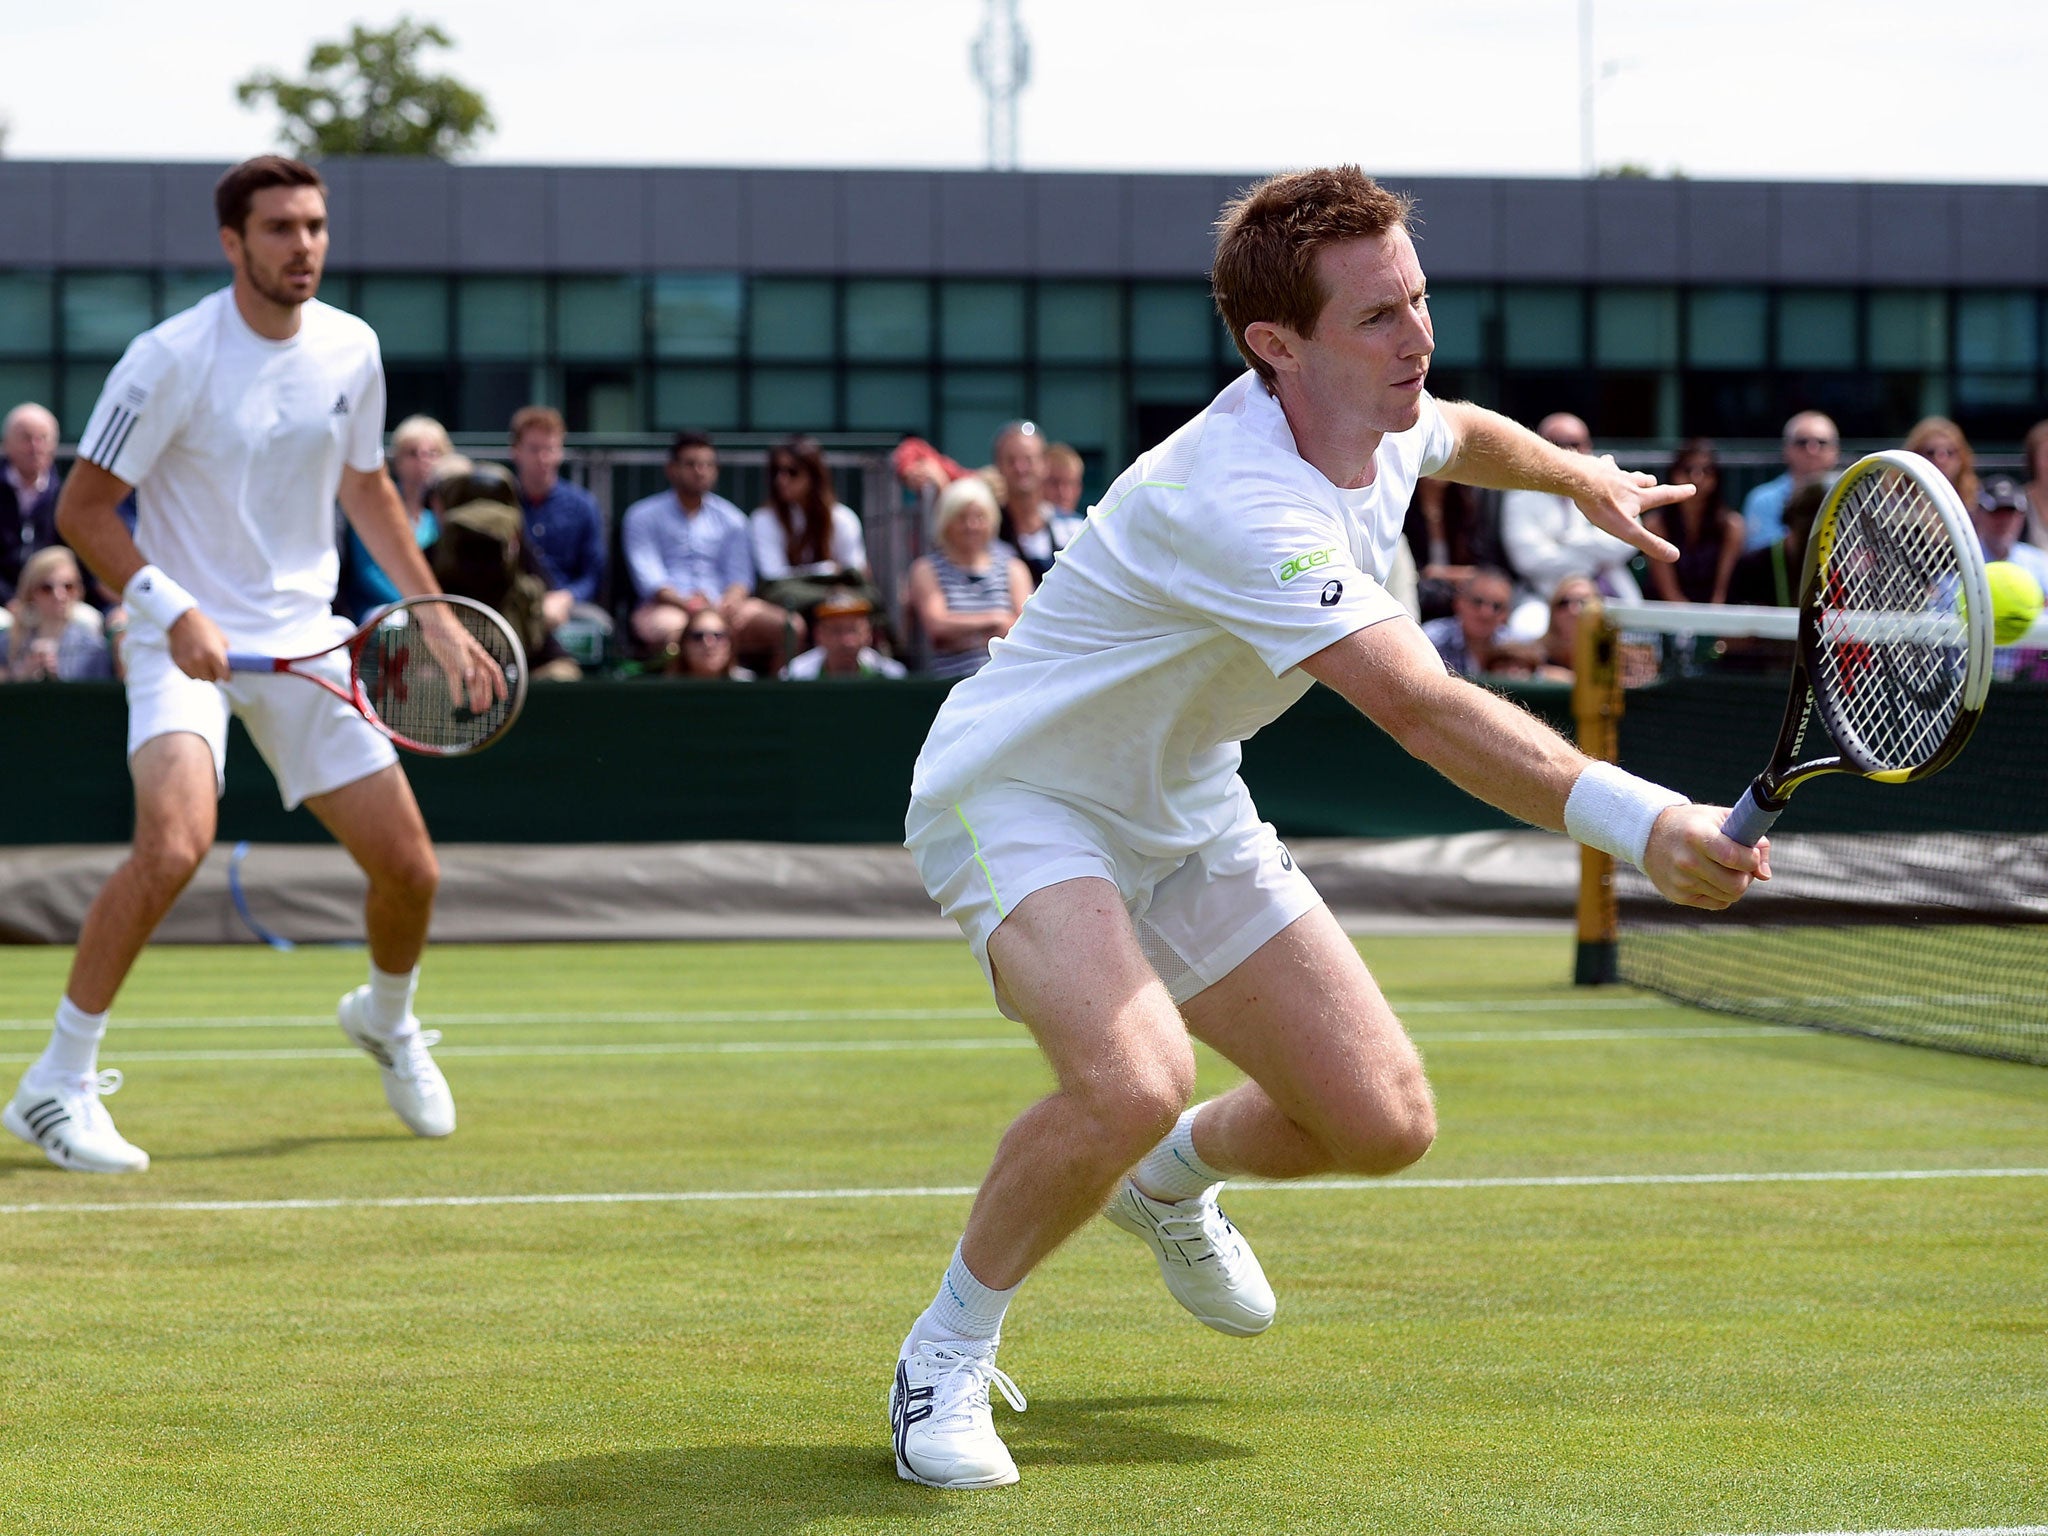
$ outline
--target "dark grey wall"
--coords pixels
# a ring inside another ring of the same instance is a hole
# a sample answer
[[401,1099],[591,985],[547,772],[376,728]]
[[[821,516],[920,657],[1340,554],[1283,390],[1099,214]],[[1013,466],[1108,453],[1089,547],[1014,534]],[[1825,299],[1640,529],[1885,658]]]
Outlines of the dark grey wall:
[[[1205,275],[1216,211],[1250,176],[478,166],[370,159],[329,162],[337,267],[358,270],[505,271],[723,270],[874,274],[1189,277]],[[2048,247],[2048,187],[1426,178],[1388,178],[1418,198],[1424,264],[1436,278],[1465,280],[1976,285],[2039,284]],[[0,265],[207,267],[219,259],[209,200],[218,165],[0,161]]]

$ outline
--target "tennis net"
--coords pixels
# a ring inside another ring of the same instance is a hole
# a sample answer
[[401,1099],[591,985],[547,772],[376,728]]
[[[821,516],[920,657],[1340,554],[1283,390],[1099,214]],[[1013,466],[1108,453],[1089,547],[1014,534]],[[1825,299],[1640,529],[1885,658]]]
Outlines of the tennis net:
[[[1774,877],[1723,914],[1704,913],[1663,902],[1640,873],[1623,865],[1606,894],[1611,949],[1601,954],[1597,919],[1581,909],[1581,980],[1620,979],[1693,1004],[1773,1021],[2048,1066],[2048,621],[2016,647],[2001,649],[1987,713],[1959,760],[1926,782],[1897,788],[1829,774],[1802,787],[1772,833]],[[1609,610],[1603,632],[1614,671],[1634,684],[1608,693],[1620,711],[1608,728],[1623,766],[1703,801],[1730,805],[1769,757],[1788,689],[1793,612],[1645,604]],[[1589,689],[1581,685],[1582,735]]]

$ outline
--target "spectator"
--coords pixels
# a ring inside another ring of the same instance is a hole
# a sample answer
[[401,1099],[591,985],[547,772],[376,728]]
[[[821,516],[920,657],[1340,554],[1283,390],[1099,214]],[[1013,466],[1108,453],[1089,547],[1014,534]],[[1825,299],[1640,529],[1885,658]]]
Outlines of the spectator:
[[1055,512],[1079,516],[1084,477],[1084,461],[1078,451],[1065,443],[1052,443],[1045,448],[1042,487],[1043,499]]
[[1506,572],[1494,567],[1478,567],[1465,577],[1458,587],[1452,615],[1427,622],[1422,627],[1450,672],[1468,677],[1495,671],[1526,671],[1530,660],[1528,650],[1507,644],[1503,631],[1513,600],[1513,582]]
[[[1587,575],[1604,595],[1623,601],[1639,601],[1642,595],[1628,565],[1636,552],[1632,545],[1594,526],[1567,496],[1544,492],[1512,489],[1501,498],[1501,536],[1505,554],[1531,598],[1527,613],[1518,613],[1513,632],[1533,639],[1547,624],[1547,596],[1569,574]],[[1579,417],[1559,412],[1543,419],[1536,430],[1545,440],[1566,451],[1590,454],[1593,450],[1589,429]]]
[[1404,523],[1404,538],[1418,571],[1418,608],[1424,619],[1450,615],[1458,586],[1476,565],[1499,563],[1497,540],[1485,514],[1479,490],[1438,478],[1419,479]]
[[676,641],[668,650],[668,663],[664,670],[665,675],[696,680],[721,680],[748,682],[755,680],[755,673],[737,664],[732,629],[717,609],[706,606],[689,615]]
[[558,629],[574,615],[610,632],[610,619],[599,605],[607,561],[603,517],[595,498],[586,490],[560,478],[566,432],[562,414],[547,406],[526,406],[513,415],[510,430],[511,452],[527,539],[547,577],[548,589],[544,610],[549,626]]
[[573,681],[581,677],[581,668],[556,639],[545,615],[546,575],[523,533],[524,523],[513,478],[495,464],[474,465],[452,452],[439,460],[436,474],[426,487],[427,503],[441,533],[426,555],[442,590],[482,602],[504,616],[526,650],[529,677],[543,681]]
[[1735,566],[1729,581],[1729,601],[1737,605],[1787,607],[1798,604],[1807,539],[1829,488],[1823,481],[1813,481],[1796,491],[1781,511],[1782,533],[1779,540],[1766,548],[1745,553]]
[[1044,436],[1038,427],[1030,421],[1014,421],[1001,428],[994,442],[994,472],[1000,487],[1001,517],[996,531],[998,538],[1009,545],[1026,564],[1034,589],[1051,567],[1056,556],[1086,524],[1082,517],[1054,508],[1044,496]]
[[635,636],[650,652],[665,653],[678,643],[692,614],[714,608],[726,622],[738,651],[781,657],[800,648],[805,631],[802,619],[752,595],[755,580],[747,516],[713,490],[719,471],[716,449],[705,435],[684,431],[673,439],[666,468],[670,489],[635,502],[625,513],[621,529],[625,558],[640,602],[631,619]]
[[0,603],[13,599],[26,563],[35,552],[59,542],[55,526],[55,508],[62,478],[53,469],[59,434],[57,420],[47,408],[33,402],[16,405],[0,424]]
[[1974,454],[1960,427],[1952,420],[1939,416],[1929,416],[1918,422],[1908,435],[1903,445],[1907,450],[1920,454],[1934,464],[1953,485],[1966,509],[1976,507],[1981,487],[1974,466]]
[[[428,549],[439,535],[434,513],[426,505],[427,491],[442,461],[455,453],[446,428],[432,418],[416,414],[400,422],[391,434],[389,456],[392,473],[419,548]],[[380,606],[397,601],[401,593],[372,558],[352,526],[343,520],[342,568],[336,607],[359,621]]]
[[80,567],[70,548],[55,543],[32,553],[21,568],[18,589],[8,611],[12,622],[0,632],[0,676],[11,682],[112,678],[114,671],[99,612],[84,601],[85,589]]
[[1534,674],[1540,681],[1572,682],[1575,676],[1578,632],[1582,616],[1590,605],[1598,601],[1600,593],[1589,578],[1576,575],[1564,578],[1550,596],[1548,604],[1548,626],[1541,644],[1541,657]]
[[860,518],[837,500],[823,450],[813,439],[797,436],[776,445],[768,454],[767,503],[755,511],[750,518],[751,548],[760,597],[786,610],[806,615],[821,600],[854,583],[874,597],[868,583],[867,560]]
[[1806,485],[1831,483],[1839,460],[1840,444],[1838,431],[1830,418],[1817,411],[1801,411],[1787,421],[1782,432],[1782,454],[1787,470],[1753,489],[1742,504],[1746,551],[1760,551],[1777,543],[1784,533],[1784,511],[1791,497]]
[[908,607],[925,630],[930,652],[926,670],[933,676],[956,678],[972,674],[987,662],[990,641],[1007,634],[1033,589],[1030,571],[1008,546],[994,539],[999,514],[993,493],[979,477],[970,477],[950,483],[939,495],[933,514],[934,549],[911,564],[907,580]]
[[2021,489],[2028,504],[2023,537],[2035,547],[2048,549],[2048,419],[2031,427],[2023,441],[2023,462],[2027,480]]
[[1664,479],[1667,484],[1693,484],[1695,493],[1685,501],[1645,512],[1643,525],[1679,548],[1677,564],[1649,563],[1653,595],[1667,602],[1726,603],[1731,573],[1744,548],[1745,524],[1743,517],[1724,504],[1719,463],[1711,443],[1698,438],[1682,443]]
[[1986,561],[2008,561],[2022,568],[2044,587],[2048,589],[2048,551],[2021,540],[2028,505],[2019,484],[2003,475],[1985,480],[1972,507],[1972,517]]
[[793,659],[783,673],[785,680],[802,681],[830,678],[876,677],[894,679],[907,675],[905,666],[873,649],[872,603],[863,593],[849,586],[815,604],[813,630],[816,646]]

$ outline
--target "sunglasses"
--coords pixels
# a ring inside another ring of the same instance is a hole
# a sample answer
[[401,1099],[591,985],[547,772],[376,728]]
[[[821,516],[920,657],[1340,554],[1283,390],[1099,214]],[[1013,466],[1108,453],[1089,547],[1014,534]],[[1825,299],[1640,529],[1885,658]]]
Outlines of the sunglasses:
[[1789,441],[1792,446],[1803,448],[1832,448],[1838,446],[1837,439],[1829,437],[1805,436],[1794,436]]
[[1504,611],[1510,606],[1505,600],[1467,595],[1460,597],[1459,601],[1481,610],[1490,611]]
[[78,592],[83,589],[80,583],[73,581],[45,581],[35,589],[40,593],[55,595]]
[[1552,611],[1570,611],[1575,612],[1582,611],[1587,605],[1589,599],[1582,597],[1557,598],[1551,602],[1550,607]]
[[713,631],[700,630],[690,632],[683,637],[689,643],[705,645],[727,643],[730,639],[730,632],[723,630]]
[[806,476],[806,472],[801,466],[782,464],[774,466],[771,470],[772,477],[777,479],[794,478],[802,478]]

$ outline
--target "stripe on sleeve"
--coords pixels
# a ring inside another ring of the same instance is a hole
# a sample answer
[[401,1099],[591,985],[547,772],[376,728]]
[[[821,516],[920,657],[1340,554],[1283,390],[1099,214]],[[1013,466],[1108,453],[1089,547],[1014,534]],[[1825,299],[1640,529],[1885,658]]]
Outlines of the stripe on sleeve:
[[135,413],[117,405],[112,410],[104,427],[96,440],[84,453],[84,457],[102,467],[109,467],[113,456],[136,419]]

